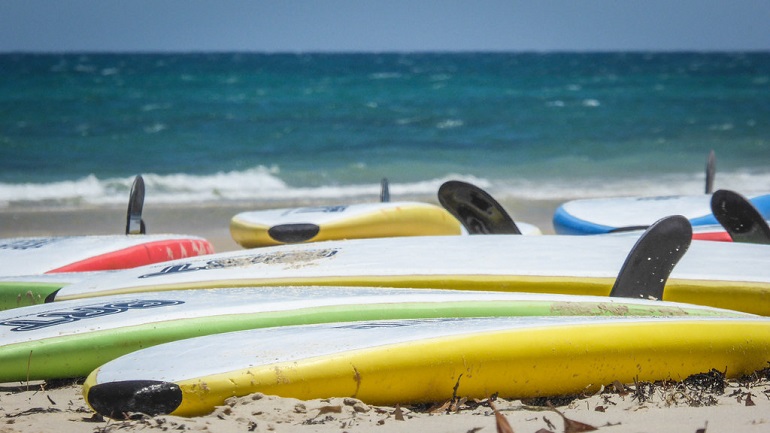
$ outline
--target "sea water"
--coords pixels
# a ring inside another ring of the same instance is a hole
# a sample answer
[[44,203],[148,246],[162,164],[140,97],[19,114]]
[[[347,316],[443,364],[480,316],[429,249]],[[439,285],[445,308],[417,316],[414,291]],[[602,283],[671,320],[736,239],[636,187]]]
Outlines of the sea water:
[[152,203],[195,203],[231,201],[320,200],[333,201],[376,200],[381,178],[389,178],[391,197],[435,197],[439,184],[450,179],[466,180],[501,198],[564,200],[596,196],[698,194],[704,191],[706,155],[713,149],[718,160],[715,187],[746,191],[770,190],[770,53],[389,53],[321,54],[304,53],[0,54],[0,207],[100,205],[125,202],[134,175],[142,174]]

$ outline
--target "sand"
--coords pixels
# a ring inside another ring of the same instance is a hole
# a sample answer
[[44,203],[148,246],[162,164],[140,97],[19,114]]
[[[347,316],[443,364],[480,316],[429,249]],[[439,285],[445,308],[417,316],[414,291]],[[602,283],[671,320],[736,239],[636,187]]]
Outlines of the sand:
[[[389,407],[371,406],[351,398],[337,398],[306,401],[259,394],[233,398],[209,415],[193,418],[170,416],[141,417],[128,421],[105,419],[92,413],[81,396],[79,386],[71,385],[50,389],[39,385],[0,388],[0,433],[57,431],[61,433],[143,431],[260,432],[336,432],[412,432],[433,433],[500,432],[494,411],[487,400],[477,401],[439,402],[431,407]],[[770,432],[770,382],[765,378],[751,383],[728,381],[722,393],[707,388],[711,381],[701,388],[694,384],[658,385],[645,384],[613,389],[567,402],[557,401],[549,407],[545,401],[494,400],[493,406],[515,432],[531,433],[597,431],[611,433],[649,432],[653,433],[742,432]]]
[[[511,425],[512,431],[532,433],[589,431],[591,427],[607,433],[644,432],[770,432],[770,382],[765,371],[756,380],[743,382],[729,381],[723,392],[682,384],[672,385],[614,387],[596,395],[582,396],[570,401],[552,400],[553,407],[546,406],[544,401],[497,400],[493,403],[501,415],[497,418],[488,401],[439,402],[433,407],[374,407],[350,398],[305,401],[258,394],[232,399],[209,415],[195,418],[167,416],[147,417],[126,421],[105,419],[93,413],[83,399],[79,385],[70,383],[62,385],[41,383],[0,385],[0,433],[56,431],[60,433],[143,431],[261,432],[448,432],[508,432],[499,424],[500,417]],[[0,209],[0,223],[4,230],[4,237],[56,235],[121,234],[125,227],[125,208],[117,207],[72,210],[39,208]],[[229,236],[228,221],[235,213],[267,206],[253,202],[222,205],[190,205],[146,207],[145,216],[149,232],[192,234],[208,238],[219,252],[241,249]],[[553,233],[550,219],[558,202],[502,202],[515,219],[538,225],[546,234]],[[292,204],[272,203],[272,207]]]

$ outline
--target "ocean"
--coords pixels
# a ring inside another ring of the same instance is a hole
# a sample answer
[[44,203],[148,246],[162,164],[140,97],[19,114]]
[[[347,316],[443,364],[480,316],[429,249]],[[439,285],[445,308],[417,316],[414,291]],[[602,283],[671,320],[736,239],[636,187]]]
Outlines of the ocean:
[[133,177],[140,173],[147,182],[147,203],[369,201],[378,199],[380,179],[389,179],[391,199],[433,199],[440,183],[453,178],[474,183],[501,199],[560,200],[600,196],[702,194],[707,154],[714,149],[717,159],[716,187],[748,192],[770,189],[770,53],[370,53],[348,54],[173,53],[153,54],[0,54],[0,209],[30,206],[83,207],[125,203]]

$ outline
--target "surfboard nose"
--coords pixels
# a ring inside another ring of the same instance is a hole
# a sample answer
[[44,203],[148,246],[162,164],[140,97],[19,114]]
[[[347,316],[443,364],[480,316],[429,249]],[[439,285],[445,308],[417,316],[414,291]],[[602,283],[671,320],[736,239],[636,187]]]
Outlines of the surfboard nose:
[[101,415],[116,419],[128,419],[132,413],[146,414],[151,416],[169,414],[176,410],[182,402],[182,392],[178,385],[169,382],[145,380],[136,380],[134,381],[121,381],[94,385],[88,390],[87,399],[90,406]]
[[276,241],[286,243],[296,243],[308,241],[317,235],[320,230],[320,226],[313,224],[309,224],[298,223],[294,224],[286,224],[273,226],[268,231],[268,235]]

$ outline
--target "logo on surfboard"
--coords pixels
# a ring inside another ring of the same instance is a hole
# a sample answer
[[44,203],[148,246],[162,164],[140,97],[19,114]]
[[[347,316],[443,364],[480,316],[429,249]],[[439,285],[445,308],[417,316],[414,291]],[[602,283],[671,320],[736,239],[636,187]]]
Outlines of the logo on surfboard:
[[121,313],[131,310],[139,310],[177,305],[185,303],[184,301],[174,300],[135,300],[133,301],[119,302],[79,307],[72,308],[72,309],[38,314],[27,318],[17,318],[0,322],[0,325],[15,327],[10,330],[16,332],[32,331],[81,320],[94,318]]
[[57,241],[57,238],[32,238],[28,239],[23,239],[8,241],[10,242],[0,243],[0,249],[7,250],[23,250],[36,249],[40,248]]
[[334,206],[329,206],[307,207],[295,209],[291,213],[340,213],[345,211],[349,207],[346,205],[336,205]]
[[320,249],[318,250],[312,250],[285,252],[269,253],[226,258],[222,259],[211,260],[200,266],[196,266],[192,263],[177,264],[164,267],[158,272],[141,275],[137,278],[148,278],[172,274],[209,270],[242,267],[258,264],[285,264],[295,266],[306,264],[310,262],[334,256],[340,250],[336,249]]

